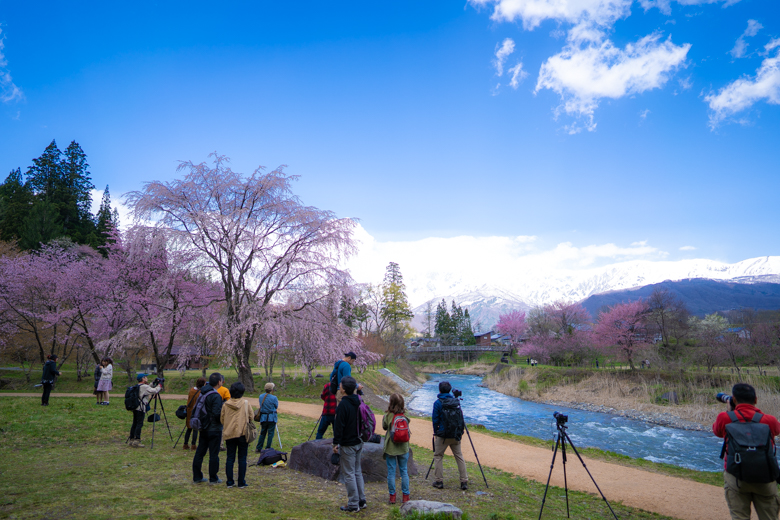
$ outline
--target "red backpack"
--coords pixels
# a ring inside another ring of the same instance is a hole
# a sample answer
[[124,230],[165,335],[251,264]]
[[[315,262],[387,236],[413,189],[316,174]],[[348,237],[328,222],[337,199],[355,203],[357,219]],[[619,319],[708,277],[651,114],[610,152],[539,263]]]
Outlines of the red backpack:
[[399,444],[411,441],[410,440],[409,423],[403,414],[396,414],[393,418],[390,433],[392,442]]

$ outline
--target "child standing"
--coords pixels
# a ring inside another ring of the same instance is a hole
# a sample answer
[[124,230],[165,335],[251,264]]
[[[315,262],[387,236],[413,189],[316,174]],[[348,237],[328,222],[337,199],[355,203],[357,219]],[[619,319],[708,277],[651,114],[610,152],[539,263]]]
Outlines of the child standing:
[[403,397],[398,394],[391,394],[389,401],[388,409],[383,418],[382,426],[386,432],[383,455],[387,465],[387,479],[390,504],[396,504],[396,489],[395,485],[396,467],[400,470],[403,504],[410,500],[410,492],[408,470],[407,466],[409,454],[409,418],[405,416],[405,403]]

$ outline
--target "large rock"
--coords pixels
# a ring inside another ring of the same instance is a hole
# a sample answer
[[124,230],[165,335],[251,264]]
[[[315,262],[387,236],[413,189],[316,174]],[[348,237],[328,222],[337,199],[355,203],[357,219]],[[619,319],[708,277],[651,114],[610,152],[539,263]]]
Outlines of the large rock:
[[[292,448],[287,466],[292,469],[318,476],[325,479],[344,482],[339,472],[341,466],[335,466],[330,463],[332,451],[332,439],[322,439],[305,442]],[[361,465],[364,481],[369,482],[387,481],[387,467],[383,456],[383,438],[381,444],[365,443],[361,459]],[[408,471],[410,476],[417,475],[419,472],[413,458],[413,450],[410,449],[408,464]],[[398,469],[397,476],[401,477]]]
[[423,500],[412,500],[402,505],[400,511],[404,516],[414,513],[412,512],[427,513],[449,515],[454,520],[460,520],[462,516],[462,511],[452,504]]

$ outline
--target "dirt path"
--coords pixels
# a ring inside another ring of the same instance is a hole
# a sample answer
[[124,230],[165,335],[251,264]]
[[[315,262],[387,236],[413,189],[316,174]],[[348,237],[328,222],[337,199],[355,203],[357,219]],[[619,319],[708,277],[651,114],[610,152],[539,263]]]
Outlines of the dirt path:
[[[621,501],[626,505],[686,520],[713,520],[729,518],[722,488],[585,458],[585,463],[609,501]],[[476,447],[482,464],[541,482],[546,482],[552,457],[551,451],[473,432],[471,436]],[[567,466],[568,485],[572,489],[593,493],[597,492],[586,472],[576,458],[571,453]],[[322,407],[318,405],[290,402],[281,402],[279,411],[317,419],[320,415]],[[429,449],[431,425],[428,421],[412,418],[410,428],[414,434],[412,443]],[[552,477],[552,484],[563,487],[562,465],[558,458]],[[0,393],[0,396],[39,397],[40,393]],[[469,445],[463,447],[464,456],[468,461],[477,462]],[[51,397],[94,397],[90,394],[61,394],[53,393]],[[185,395],[162,395],[166,399],[187,400]],[[472,482],[477,486],[481,485],[480,475],[471,475]],[[381,431],[381,416],[377,416],[377,427]],[[121,399],[114,399],[121,407]]]

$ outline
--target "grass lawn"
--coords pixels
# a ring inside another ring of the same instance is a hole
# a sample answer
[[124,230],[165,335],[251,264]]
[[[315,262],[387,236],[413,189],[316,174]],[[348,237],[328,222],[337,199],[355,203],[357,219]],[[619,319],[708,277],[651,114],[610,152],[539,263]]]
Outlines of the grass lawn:
[[[150,450],[151,423],[145,423],[142,436],[147,448],[134,450],[124,444],[131,421],[130,414],[117,402],[108,407],[95,406],[90,398],[52,398],[50,406],[42,409],[39,399],[2,397],[0,403],[0,470],[3,492],[0,498],[0,518],[58,519],[62,518],[237,519],[243,518],[280,519],[329,519],[342,517],[337,507],[347,502],[344,486],[287,469],[249,467],[247,479],[251,487],[245,490],[191,483],[192,451],[174,450],[163,423],[157,423],[154,450]],[[451,502],[466,511],[472,519],[500,520],[536,518],[544,489],[541,484],[488,468],[486,473],[491,488],[486,490],[475,465],[469,463],[470,490],[464,493],[457,489],[457,472],[452,458],[445,458],[445,490],[435,490],[423,478],[432,455],[431,451],[415,448],[415,456],[422,475],[411,478],[412,498]],[[387,490],[385,483],[371,483],[366,485],[369,508],[360,513],[360,518],[381,519],[395,518],[398,512],[386,504]],[[288,449],[306,439],[314,423],[311,419],[281,414],[279,426],[284,447]],[[608,513],[600,497],[583,493],[571,492],[572,518],[606,518]],[[566,514],[562,488],[552,488],[546,502],[544,519],[565,518]],[[613,505],[621,519],[665,518],[658,515],[624,507],[614,501]],[[183,425],[173,414],[178,402],[165,401],[175,440]],[[220,476],[224,479],[224,452],[221,456]]]

